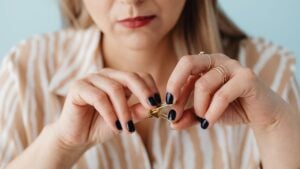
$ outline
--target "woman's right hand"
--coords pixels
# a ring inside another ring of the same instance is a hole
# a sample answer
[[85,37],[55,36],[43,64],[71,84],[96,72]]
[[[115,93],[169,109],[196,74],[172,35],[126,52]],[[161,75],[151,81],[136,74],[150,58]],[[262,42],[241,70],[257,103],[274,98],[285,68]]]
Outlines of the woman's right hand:
[[[125,72],[109,69],[102,69],[99,73],[90,75],[82,79],[75,82],[70,89],[66,98],[60,118],[55,124],[56,132],[59,139],[66,145],[72,147],[85,147],[87,148],[95,144],[104,142],[111,138],[122,131],[126,131],[127,133],[131,133],[135,131],[134,123],[135,123],[143,119],[147,116],[147,110],[153,108],[159,104],[160,104],[160,98],[158,90],[154,81],[150,74]],[[128,100],[131,94],[135,95],[140,102],[131,106],[128,105]]]

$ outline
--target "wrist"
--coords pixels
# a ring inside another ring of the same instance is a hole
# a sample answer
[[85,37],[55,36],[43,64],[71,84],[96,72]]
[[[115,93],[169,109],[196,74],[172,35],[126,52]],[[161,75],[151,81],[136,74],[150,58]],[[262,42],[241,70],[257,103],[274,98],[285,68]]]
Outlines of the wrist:
[[297,157],[300,155],[300,151],[297,148],[300,142],[300,132],[299,134],[300,126],[300,116],[299,112],[295,111],[287,102],[281,110],[278,115],[275,122],[267,126],[252,126],[257,143],[260,150],[261,158],[265,169],[266,168],[295,168],[299,167],[300,163],[295,157]]
[[48,154],[48,162],[50,166],[52,162],[53,166],[61,168],[61,167],[66,168],[71,168],[72,166],[88,148],[87,146],[78,147],[74,147],[70,146],[60,139],[58,132],[59,128],[57,127],[56,123],[52,123],[54,124],[46,125],[41,134],[40,145],[41,146],[47,147],[47,149],[39,149],[43,151],[44,151],[44,154]]
[[71,168],[85,151],[85,147],[78,148],[70,147],[64,144],[60,140],[56,133],[55,124],[51,124],[44,127],[44,128],[38,137],[31,145],[27,147],[25,151],[21,154],[8,165],[8,168],[33,168],[31,169],[38,168],[48,169],[59,168]]
[[271,104],[273,107],[269,113],[266,109],[267,112],[261,114],[266,114],[262,119],[249,124],[249,126],[255,133],[260,134],[271,133],[275,131],[280,129],[282,126],[286,126],[286,123],[290,123],[291,122],[291,118],[293,115],[290,105],[281,98],[280,97],[277,101]]
[[77,153],[84,152],[90,148],[92,146],[89,144],[84,144],[76,145],[71,143],[66,140],[65,140],[60,131],[62,130],[58,124],[59,123],[54,123],[45,127],[45,130],[50,130],[47,132],[50,132],[52,134],[53,140],[54,141],[56,146],[63,152],[61,153]]

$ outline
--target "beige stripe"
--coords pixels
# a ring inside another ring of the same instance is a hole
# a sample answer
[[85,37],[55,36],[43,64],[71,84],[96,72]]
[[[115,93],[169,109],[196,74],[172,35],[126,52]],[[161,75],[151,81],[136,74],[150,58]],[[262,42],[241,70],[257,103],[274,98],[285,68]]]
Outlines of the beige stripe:
[[200,126],[198,125],[194,127],[193,126],[190,130],[189,128],[189,133],[194,152],[193,151],[195,158],[195,168],[198,169],[202,169],[204,166],[203,157],[202,159],[203,155],[207,155],[206,152],[202,153],[200,145],[201,145],[201,140],[198,138],[202,137],[200,136],[198,131],[199,131]]
[[[62,87],[63,92],[64,91],[67,91],[68,86],[67,85],[61,86],[62,84],[68,84],[69,81],[70,83],[70,78],[78,78],[84,73],[88,73],[83,70],[81,66],[88,58],[88,56],[86,55],[88,47],[91,45],[92,34],[90,32],[90,34],[83,36],[83,40],[82,45],[79,50],[80,51],[76,52],[74,63],[71,64],[67,66],[67,69],[64,69],[64,75],[60,77],[63,78],[59,80],[61,80],[60,87]],[[60,73],[62,73],[61,71]]]
[[160,138],[159,141],[161,149],[161,157],[163,162],[165,158],[164,158],[166,151],[166,146],[169,135],[169,130],[171,130],[169,126],[168,122],[164,121],[165,120],[160,119],[158,123],[159,124],[155,130],[156,130],[156,133],[158,130],[158,137]]
[[107,162],[108,166],[108,168],[113,168],[113,163],[112,165],[113,161],[111,158],[110,154],[109,154],[107,146],[106,145],[108,144],[103,143],[105,144],[101,144],[101,145],[103,152],[102,150],[101,154],[106,157]]
[[300,90],[299,85],[296,79],[295,78],[294,76],[293,79],[292,77],[290,84],[291,82],[292,91],[295,96],[295,108],[296,106],[298,111],[299,110],[300,112]]
[[272,70],[277,70],[278,68],[278,64],[279,66],[281,56],[276,53],[263,65],[263,68],[259,73],[258,75],[270,86],[271,86],[275,78],[276,72],[277,71],[269,71]]
[[77,163],[76,162],[76,167],[79,169],[87,169],[88,167],[86,160],[86,156],[81,156],[81,157]]
[[47,71],[47,78],[48,80],[51,79],[52,74],[55,70],[55,59],[56,61],[55,56],[56,58],[54,50],[56,49],[54,49],[55,43],[55,39],[56,39],[55,35],[51,36],[51,34],[47,34],[45,37],[46,46],[45,53],[45,61],[44,61]]
[[45,114],[52,114],[51,109],[47,106],[49,101],[47,95],[48,91],[47,89],[49,81],[48,81],[47,77],[46,62],[45,64],[46,58],[46,48],[47,43],[46,43],[44,38],[40,38],[38,41],[38,47],[37,45],[38,50],[37,55],[35,69],[35,85],[36,94],[35,99],[37,103],[37,110],[35,114],[36,119],[37,123],[36,128],[37,126],[37,132],[40,133],[44,126],[45,122],[44,120]]
[[237,148],[232,146],[234,146],[233,136],[235,135],[233,135],[232,126],[224,126],[223,129],[225,137],[225,144],[228,160],[228,165],[230,169],[233,168],[234,168],[234,163],[235,159],[233,150],[234,151],[238,151],[234,148]]
[[[259,60],[258,60],[253,68],[254,72],[258,73],[262,71],[262,69],[266,67],[265,64],[266,66],[266,64],[269,60],[270,59],[275,55],[278,51],[277,47],[273,46],[271,46],[265,50],[262,51],[259,55]],[[251,57],[250,55],[249,57]]]
[[98,154],[96,155],[98,158],[99,164],[99,168],[108,168],[108,166],[106,158],[102,153],[102,147],[97,145],[96,147],[97,149],[96,153]]
[[10,104],[7,103],[9,103],[7,99],[8,98],[10,98],[13,92],[12,91],[16,89],[15,83],[12,78],[10,78],[5,81],[6,85],[3,86],[3,88],[0,88],[0,95],[2,100],[3,98],[3,102],[1,102],[0,106],[2,107],[0,108],[2,112],[0,118],[2,115],[3,119],[9,118],[8,117],[10,114],[9,110],[10,108]]
[[164,165],[162,166],[158,164],[157,163],[153,164],[152,168],[162,168],[179,169],[183,167],[182,160],[182,152],[180,139],[179,134],[171,131],[166,146],[165,144],[166,149],[165,147],[166,150],[164,158]]
[[292,70],[291,72],[291,67],[294,66],[295,62],[295,60],[294,59],[290,59],[287,61],[287,65],[285,66],[285,70],[283,72],[282,78],[280,82],[279,89],[278,87],[277,93],[280,95],[282,95],[283,91],[284,90],[288,83],[290,83],[290,79],[292,78],[293,74]]
[[39,111],[40,104],[41,104],[39,99],[40,83],[39,79],[40,75],[40,73],[37,69],[37,65],[40,63],[38,62],[39,58],[40,44],[40,36],[33,41],[32,45],[33,49],[31,52],[31,56],[30,61],[31,61],[27,71],[27,77],[28,81],[27,86],[28,87],[27,91],[29,106],[28,112],[29,120],[27,125],[31,131],[29,139],[30,139],[30,142],[33,142],[36,138],[40,132],[38,126],[39,121],[41,113]]
[[28,144],[33,142],[33,132],[29,124],[33,124],[32,123],[30,119],[32,118],[31,111],[32,113],[31,108],[33,104],[30,101],[30,97],[34,96],[34,91],[31,92],[29,88],[28,90],[29,83],[34,81],[33,78],[34,77],[32,73],[33,73],[32,69],[34,68],[34,65],[31,64],[34,63],[34,60],[33,60],[36,50],[35,46],[34,46],[36,42],[35,41],[31,41],[30,44],[30,48],[28,57],[27,62],[25,62],[28,68],[24,74],[24,76],[26,72],[26,81],[27,81],[24,98],[23,117],[22,115],[27,137]]
[[13,136],[12,140],[13,138],[15,145],[15,153],[18,154],[23,153],[21,152],[25,149],[24,148],[22,144],[20,136],[16,129],[13,131]]
[[276,70],[278,71],[274,71],[275,73],[274,81],[272,83],[271,87],[274,91],[278,91],[280,84],[282,81],[284,70],[287,68],[288,64],[287,65],[288,61],[288,58],[284,56],[281,56],[280,58],[280,62],[277,69]]
[[[295,90],[295,89],[292,88],[294,87],[292,87],[289,92],[288,96],[288,100],[291,106],[292,104],[293,108],[299,111],[300,109],[299,104],[299,100],[298,100],[299,98],[299,94],[298,96]],[[298,101],[298,104],[297,102]]]
[[[94,33],[95,32],[91,32],[91,36],[90,43],[87,47],[85,52],[84,53],[85,56],[82,58],[85,58],[82,63],[81,68],[83,70],[80,75],[80,76],[84,76],[86,72],[86,71],[91,69],[91,67],[94,68],[93,72],[97,72],[96,71],[96,67],[98,67],[93,65],[95,65],[95,60],[97,48],[99,45],[99,35]],[[91,73],[93,73],[92,72],[88,72]],[[91,66],[92,64],[93,66]]]
[[4,163],[8,163],[9,162],[13,159],[14,151],[14,142],[9,142],[4,152],[3,151],[3,156],[4,157],[0,158],[1,161],[4,161]]
[[[65,70],[69,70],[68,69],[69,66],[74,64],[77,58],[77,61],[79,58],[77,57],[76,57],[79,52],[81,44],[82,43],[83,43],[84,36],[85,35],[77,33],[79,34],[76,34],[73,40],[74,40],[74,43],[68,49],[62,48],[58,48],[58,59],[61,64],[57,72],[61,73],[59,74],[55,74],[55,75],[52,80],[53,84],[51,84],[50,89],[54,90],[54,89],[63,85],[67,81],[62,81],[66,74]],[[59,43],[61,47],[62,45],[64,40],[59,40]],[[58,39],[62,38],[63,34],[59,34]],[[61,62],[62,59],[65,59],[62,64]]]
[[[121,136],[119,137],[117,137],[113,139],[114,146],[116,149],[118,155],[126,153],[125,149],[124,148],[123,142],[122,141]],[[119,161],[122,166],[124,166],[127,162],[124,156],[119,156]]]
[[[134,148],[135,147],[133,143],[133,136],[129,136],[131,137],[128,137],[128,140],[127,145],[129,146],[129,150],[128,152],[124,151],[129,154],[129,160],[126,161],[128,165],[132,167],[129,168],[140,168],[139,165],[139,163],[135,162],[140,160],[140,156]],[[120,168],[122,168],[122,164],[120,162]],[[136,134],[138,133],[133,133]],[[134,159],[136,160],[133,160]]]
[[151,136],[152,134],[152,143],[153,143],[152,147],[152,151],[154,155],[155,155],[153,160],[154,160],[159,164],[157,165],[162,165],[163,163],[163,158],[162,153],[161,142],[159,132],[156,132],[160,130],[160,122],[158,121],[154,121],[152,133]]
[[259,59],[260,54],[259,54],[257,49],[254,43],[249,40],[248,40],[242,44],[242,49],[244,49],[246,54],[245,59],[246,59],[246,63],[247,67],[252,68],[254,68],[255,65]]
[[248,136],[248,132],[247,132],[249,129],[247,127],[243,126],[239,127],[237,127],[235,128],[240,131],[237,132],[238,138],[237,137],[238,142],[234,145],[238,147],[237,150],[236,155],[237,155],[235,160],[236,164],[236,168],[241,168],[243,156],[246,155],[243,153],[248,153],[244,151],[245,147],[248,137],[246,136]]
[[[15,123],[14,122],[16,111],[17,104],[11,104],[9,108],[9,109],[5,110],[9,113],[7,117],[7,118],[1,120],[1,122],[4,125],[0,136],[0,152],[3,152],[1,159],[3,158],[5,159],[8,153],[7,153],[9,145],[15,142],[11,141],[13,136],[14,126]],[[17,96],[16,92],[13,92],[13,91],[8,94],[15,97]],[[14,103],[18,101],[16,100],[12,100],[10,103]],[[9,105],[9,101],[5,103],[8,105]],[[2,98],[5,99],[5,98],[6,97]],[[1,111],[2,113],[2,110]]]

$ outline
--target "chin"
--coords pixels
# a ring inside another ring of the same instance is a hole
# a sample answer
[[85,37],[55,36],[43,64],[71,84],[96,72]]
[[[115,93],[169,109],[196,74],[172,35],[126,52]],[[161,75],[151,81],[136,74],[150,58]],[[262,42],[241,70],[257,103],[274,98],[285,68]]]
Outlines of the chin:
[[128,48],[134,50],[143,50],[147,49],[152,48],[158,44],[159,40],[156,34],[151,36],[147,35],[130,35],[125,37],[124,36],[121,40],[121,43]]

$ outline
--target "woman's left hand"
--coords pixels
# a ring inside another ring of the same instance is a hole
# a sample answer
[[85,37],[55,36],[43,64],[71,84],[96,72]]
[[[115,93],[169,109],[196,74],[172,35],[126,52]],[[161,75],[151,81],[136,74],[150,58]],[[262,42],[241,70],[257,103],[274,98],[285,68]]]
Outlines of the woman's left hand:
[[[230,58],[222,54],[200,54],[198,55],[191,55],[182,57],[175,68],[171,75],[167,85],[167,95],[166,100],[168,104],[173,104],[173,108],[178,113],[169,114],[169,119],[173,119],[172,127],[176,129],[181,129],[189,127],[200,121],[203,129],[213,125],[219,120],[227,124],[240,123],[246,123],[255,128],[266,128],[275,124],[280,121],[281,117],[286,111],[287,103],[258,78],[250,68],[244,67],[236,60]],[[185,109],[186,104],[192,91],[194,91],[193,102],[194,108]]]

